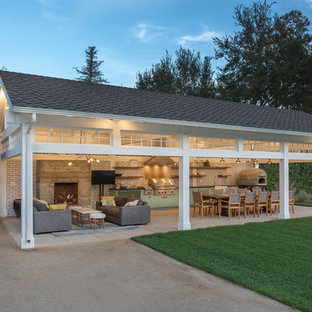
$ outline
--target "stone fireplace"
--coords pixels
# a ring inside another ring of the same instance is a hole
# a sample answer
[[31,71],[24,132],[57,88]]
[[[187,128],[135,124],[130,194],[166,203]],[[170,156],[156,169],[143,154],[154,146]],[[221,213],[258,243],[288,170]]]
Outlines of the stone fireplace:
[[54,203],[78,204],[78,183],[54,183]]
[[[82,206],[91,204],[91,165],[86,161],[77,161],[73,162],[72,166],[68,166],[68,161],[58,160],[38,160],[36,167],[36,192],[38,198],[46,200],[49,204],[55,202],[58,196],[61,196],[60,201],[64,202],[63,197],[70,195],[71,198],[76,197],[76,201]],[[61,194],[55,193],[56,189]]]

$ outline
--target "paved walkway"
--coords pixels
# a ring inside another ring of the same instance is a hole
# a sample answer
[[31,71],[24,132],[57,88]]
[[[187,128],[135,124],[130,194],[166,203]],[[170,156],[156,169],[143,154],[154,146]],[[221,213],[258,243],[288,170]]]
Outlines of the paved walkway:
[[[99,233],[84,235],[66,236],[56,237],[51,233],[35,235],[35,248],[48,247],[55,247],[66,246],[76,244],[80,245],[83,244],[106,242],[116,240],[127,239],[134,236],[147,235],[162,232],[176,231],[178,224],[178,212],[177,208],[172,210],[155,210],[151,212],[151,223],[147,225],[140,225],[136,230],[125,230],[117,232],[103,233]],[[247,216],[247,219],[234,217],[230,220],[226,217],[219,218],[217,217],[205,216],[202,221],[198,215],[191,219],[191,225],[192,229],[219,226],[241,224],[252,222],[264,222],[278,219],[278,214],[273,214],[273,216],[267,216],[264,214],[259,217]],[[14,217],[0,219],[7,229],[17,245],[20,245],[20,220]],[[290,218],[312,217],[312,207],[308,207],[296,206],[295,214],[290,214]]]
[[109,241],[59,247],[52,247],[29,251],[23,251],[19,250],[11,237],[0,222],[0,312],[86,312],[100,312],[112,311],[116,312],[193,311],[233,312],[252,311],[294,311],[287,306],[214,276],[185,265],[130,240]]

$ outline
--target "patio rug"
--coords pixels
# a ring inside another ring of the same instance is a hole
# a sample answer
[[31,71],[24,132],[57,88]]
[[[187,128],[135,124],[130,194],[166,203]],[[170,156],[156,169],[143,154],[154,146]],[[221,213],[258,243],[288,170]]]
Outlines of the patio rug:
[[[103,233],[116,232],[128,230],[134,230],[140,228],[137,226],[120,226],[110,223],[105,222],[105,228],[99,228],[97,224],[96,229],[90,229],[89,224],[89,222],[84,222],[83,227],[77,227],[71,230],[72,231],[56,232],[52,232],[53,235],[57,237],[68,236],[80,235],[93,234]],[[73,223],[73,227],[75,226]]]

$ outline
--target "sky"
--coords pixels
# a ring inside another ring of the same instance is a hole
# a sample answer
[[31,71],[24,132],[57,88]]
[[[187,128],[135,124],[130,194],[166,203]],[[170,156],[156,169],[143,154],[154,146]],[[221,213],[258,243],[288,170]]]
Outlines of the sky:
[[[106,79],[113,85],[134,87],[137,71],[143,71],[159,61],[167,49],[171,55],[181,46],[198,51],[203,55],[214,56],[214,46],[211,38],[216,36],[231,35],[236,28],[233,17],[234,7],[240,4],[248,6],[254,2],[249,0],[102,0],[0,0],[0,20],[1,28],[0,53],[0,67],[4,66],[11,71],[72,79],[77,78],[77,74],[73,67],[81,67],[85,60],[85,49],[93,44],[97,47],[99,60],[104,60],[101,69]],[[312,0],[276,0],[273,9],[276,13],[282,14],[294,9],[301,10],[312,22]],[[223,63],[219,60],[212,62],[213,68]]]

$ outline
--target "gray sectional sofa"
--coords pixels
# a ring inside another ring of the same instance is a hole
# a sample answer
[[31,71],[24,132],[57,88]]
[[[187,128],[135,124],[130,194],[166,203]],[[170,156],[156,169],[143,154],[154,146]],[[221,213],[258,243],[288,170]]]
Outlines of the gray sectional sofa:
[[[34,215],[33,224],[34,232],[35,234],[52,232],[63,231],[71,230],[72,226],[71,210],[67,209],[62,211],[49,211],[48,207],[41,201],[35,198],[33,200],[33,217]],[[20,215],[21,205],[21,199],[14,199],[14,209],[16,212],[17,216]]]
[[115,197],[116,206],[104,206],[98,201],[96,209],[101,211],[106,214],[105,220],[106,220],[115,224],[124,226],[127,225],[137,225],[150,223],[150,208],[148,205],[148,203],[141,200],[139,201],[138,205],[134,206],[125,206],[126,203],[134,200],[123,197]]

